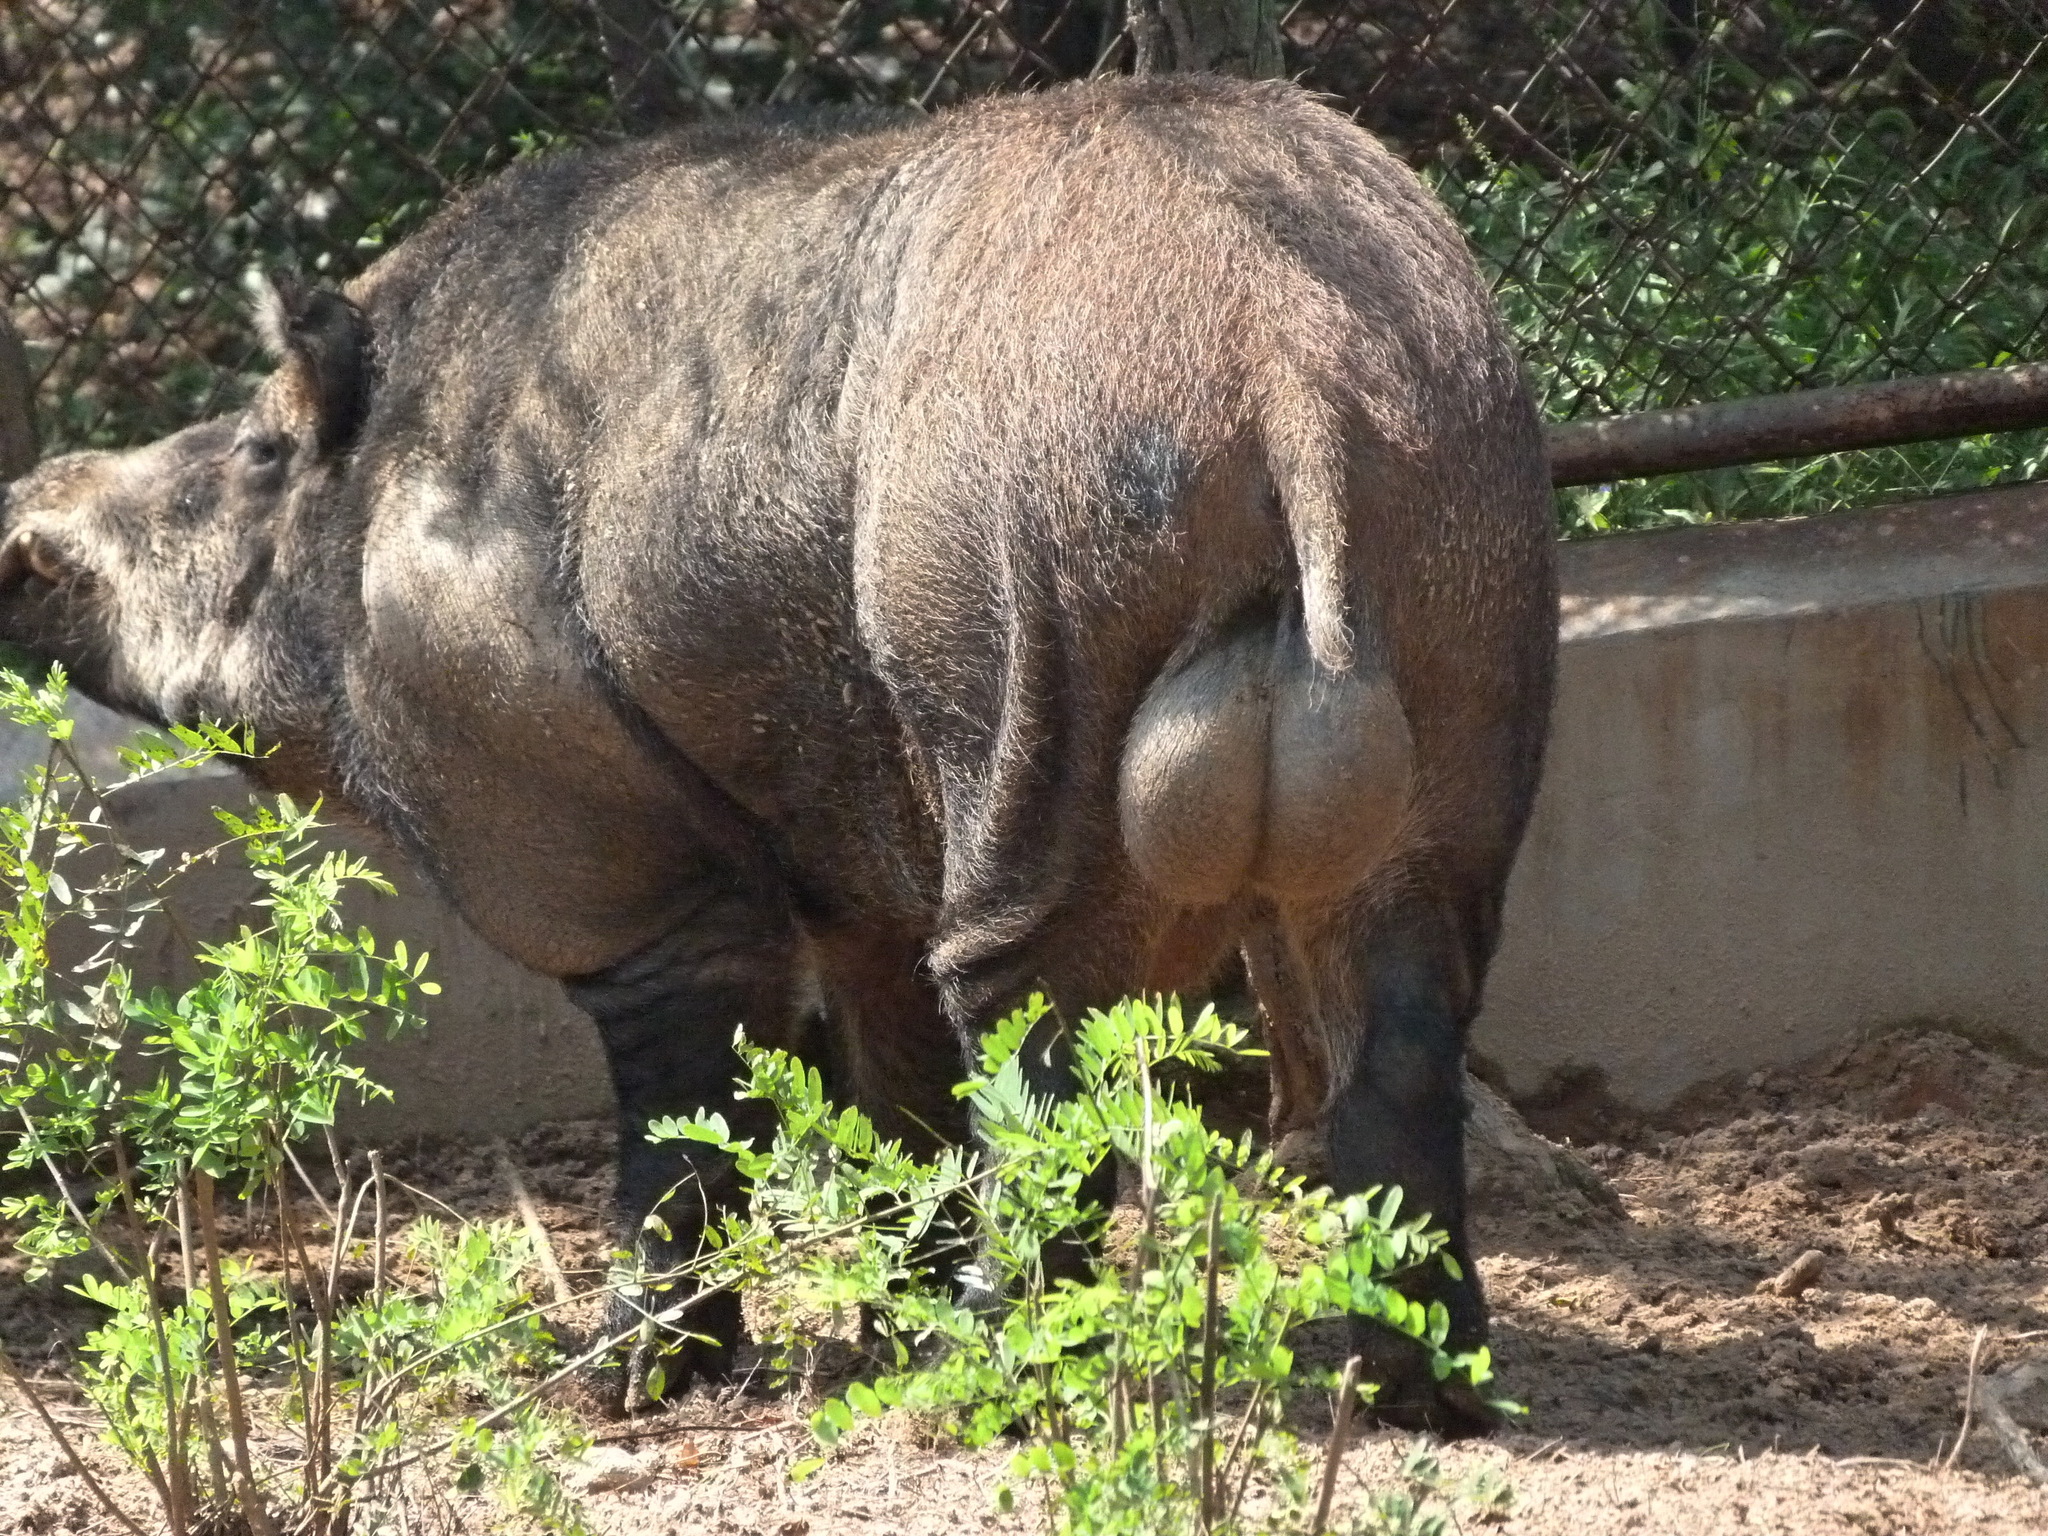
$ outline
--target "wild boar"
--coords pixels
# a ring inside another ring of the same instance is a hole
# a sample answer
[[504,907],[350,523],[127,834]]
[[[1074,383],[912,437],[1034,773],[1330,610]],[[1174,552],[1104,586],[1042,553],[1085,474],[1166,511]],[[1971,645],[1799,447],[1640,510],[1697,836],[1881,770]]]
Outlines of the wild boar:
[[[1537,418],[1486,288],[1453,226],[1415,176],[1364,132],[1291,86],[1189,78],[1091,83],[914,118],[827,112],[731,121],[518,166],[468,194],[338,293],[281,283],[262,318],[279,364],[245,409],[133,451],[62,456],[12,486],[0,546],[0,632],[62,658],[87,694],[149,721],[243,721],[280,749],[253,770],[268,783],[345,804],[395,838],[488,941],[567,986],[601,1031],[621,1105],[621,1230],[687,1172],[712,1204],[734,1197],[732,1169],[646,1143],[648,1118],[730,1103],[733,1027],[786,1044],[822,1015],[839,1080],[893,1132],[958,1128],[947,1088],[968,1042],[1035,988],[1069,1014],[1137,991],[1198,989],[1234,951],[1246,956],[1275,1050],[1274,1133],[1325,1133],[1325,1168],[1339,1190],[1392,1182],[1446,1226],[1463,1273],[1416,1280],[1449,1307],[1453,1346],[1479,1344],[1487,1318],[1464,1233],[1461,1062],[1545,746],[1557,627],[1551,503]],[[1389,1416],[1455,1430],[1484,1422],[1480,1404],[1433,1384],[1411,1351],[1362,1334]],[[736,1303],[719,1297],[681,1371],[722,1369],[741,1328]]]

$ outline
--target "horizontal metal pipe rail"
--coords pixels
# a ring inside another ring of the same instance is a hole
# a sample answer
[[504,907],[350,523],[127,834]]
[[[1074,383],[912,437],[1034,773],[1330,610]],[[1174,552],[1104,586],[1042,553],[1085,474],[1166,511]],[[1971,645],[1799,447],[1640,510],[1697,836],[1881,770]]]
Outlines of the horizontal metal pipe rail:
[[2048,363],[2031,363],[1741,399],[1552,426],[1545,432],[1553,483],[1560,487],[1709,469],[1772,460],[2048,426]]

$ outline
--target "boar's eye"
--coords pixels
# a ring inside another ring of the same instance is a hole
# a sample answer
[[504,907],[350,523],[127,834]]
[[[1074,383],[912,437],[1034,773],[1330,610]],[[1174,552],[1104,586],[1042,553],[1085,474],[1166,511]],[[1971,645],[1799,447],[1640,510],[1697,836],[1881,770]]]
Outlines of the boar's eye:
[[282,456],[281,445],[276,439],[268,436],[252,436],[241,440],[238,447],[245,463],[254,468],[262,469],[275,465]]

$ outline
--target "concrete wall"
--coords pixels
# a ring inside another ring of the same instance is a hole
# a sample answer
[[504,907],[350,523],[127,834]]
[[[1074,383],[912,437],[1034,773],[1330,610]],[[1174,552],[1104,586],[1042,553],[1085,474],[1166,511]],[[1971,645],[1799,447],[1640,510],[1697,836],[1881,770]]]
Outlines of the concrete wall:
[[[388,1143],[411,1133],[491,1135],[513,1132],[543,1120],[610,1114],[612,1095],[593,1026],[568,1001],[560,985],[515,966],[484,943],[411,873],[398,853],[372,833],[339,830],[333,840],[365,855],[399,887],[395,897],[365,891],[350,898],[350,914],[386,942],[403,938],[411,951],[431,954],[430,976],[443,986],[440,996],[416,998],[429,1027],[397,1040],[367,1043],[360,1057],[374,1079],[394,1088],[393,1101],[372,1103],[348,1115],[350,1134]],[[212,805],[247,803],[247,785],[230,772],[210,781],[141,785],[124,795],[123,818],[142,846],[203,847],[217,840]],[[261,922],[250,904],[260,893],[242,863],[227,862],[183,876],[172,898],[188,933],[230,931],[238,921]],[[181,972],[174,936],[159,927],[153,952],[142,958],[141,973],[178,978]]]
[[[1477,1045],[1521,1092],[1541,1089],[1557,1072],[1596,1068],[1616,1096],[1647,1108],[1715,1075],[1785,1063],[1894,1025],[1936,1020],[2009,1037],[2048,1056],[2048,761],[2035,745],[2048,740],[2048,486],[1822,519],[1636,535],[1564,548],[1565,657],[1547,782],[1515,881]],[[376,1048],[371,1066],[401,1097],[354,1119],[363,1135],[502,1133],[540,1119],[604,1113],[610,1097],[592,1031],[559,989],[497,958],[366,835],[352,836],[407,893],[360,904],[378,933],[432,950],[444,989],[425,1035]],[[141,788],[125,798],[125,833],[137,845],[201,846],[211,838],[210,804],[245,798],[233,778],[195,777]],[[204,874],[180,899],[189,929],[230,920],[255,892],[232,868]],[[127,728],[89,711],[80,734],[100,754]],[[40,751],[20,740],[0,745],[0,773]]]
[[[570,1005],[559,984],[526,972],[494,952],[411,874],[396,850],[370,831],[336,828],[330,840],[365,856],[399,887],[395,897],[362,890],[349,899],[350,915],[387,943],[396,938],[433,956],[429,974],[444,987],[438,997],[415,999],[430,1020],[425,1031],[365,1045],[361,1058],[373,1077],[395,1089],[396,1098],[348,1113],[349,1133],[387,1143],[412,1134],[506,1134],[543,1120],[609,1114],[612,1102],[604,1065],[591,1023]],[[233,770],[215,767],[139,783],[111,797],[111,820],[130,847],[199,851],[220,841],[212,807],[245,808],[251,791]],[[193,869],[171,886],[167,904],[186,934],[217,934],[263,920],[252,904],[261,892],[237,854]],[[78,698],[76,741],[87,767],[104,782],[121,776],[115,749],[133,734],[133,725]],[[194,978],[187,945],[169,924],[159,924],[129,961],[143,981],[181,988]],[[48,744],[39,736],[0,724],[0,785],[17,785],[24,770],[41,764]]]
[[2001,1035],[2048,1056],[2048,753],[2048,495],[2048,485],[1820,519],[1682,530],[1566,546],[1562,680],[1545,786],[1511,891],[1505,936],[1476,1040],[1520,1092],[1536,1088],[1558,1067],[1597,1066],[1618,1098],[1654,1107],[1702,1078],[1789,1062],[1890,1026],[1938,1020]]

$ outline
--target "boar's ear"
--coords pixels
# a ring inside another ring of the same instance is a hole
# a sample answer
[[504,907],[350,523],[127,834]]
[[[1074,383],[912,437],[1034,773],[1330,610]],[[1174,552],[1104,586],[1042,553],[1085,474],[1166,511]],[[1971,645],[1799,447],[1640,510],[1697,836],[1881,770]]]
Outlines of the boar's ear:
[[367,409],[371,378],[370,331],[363,313],[337,292],[308,286],[287,273],[271,275],[258,306],[257,323],[267,346],[278,359],[284,409],[298,428],[311,437],[323,455],[340,450],[351,440]]

